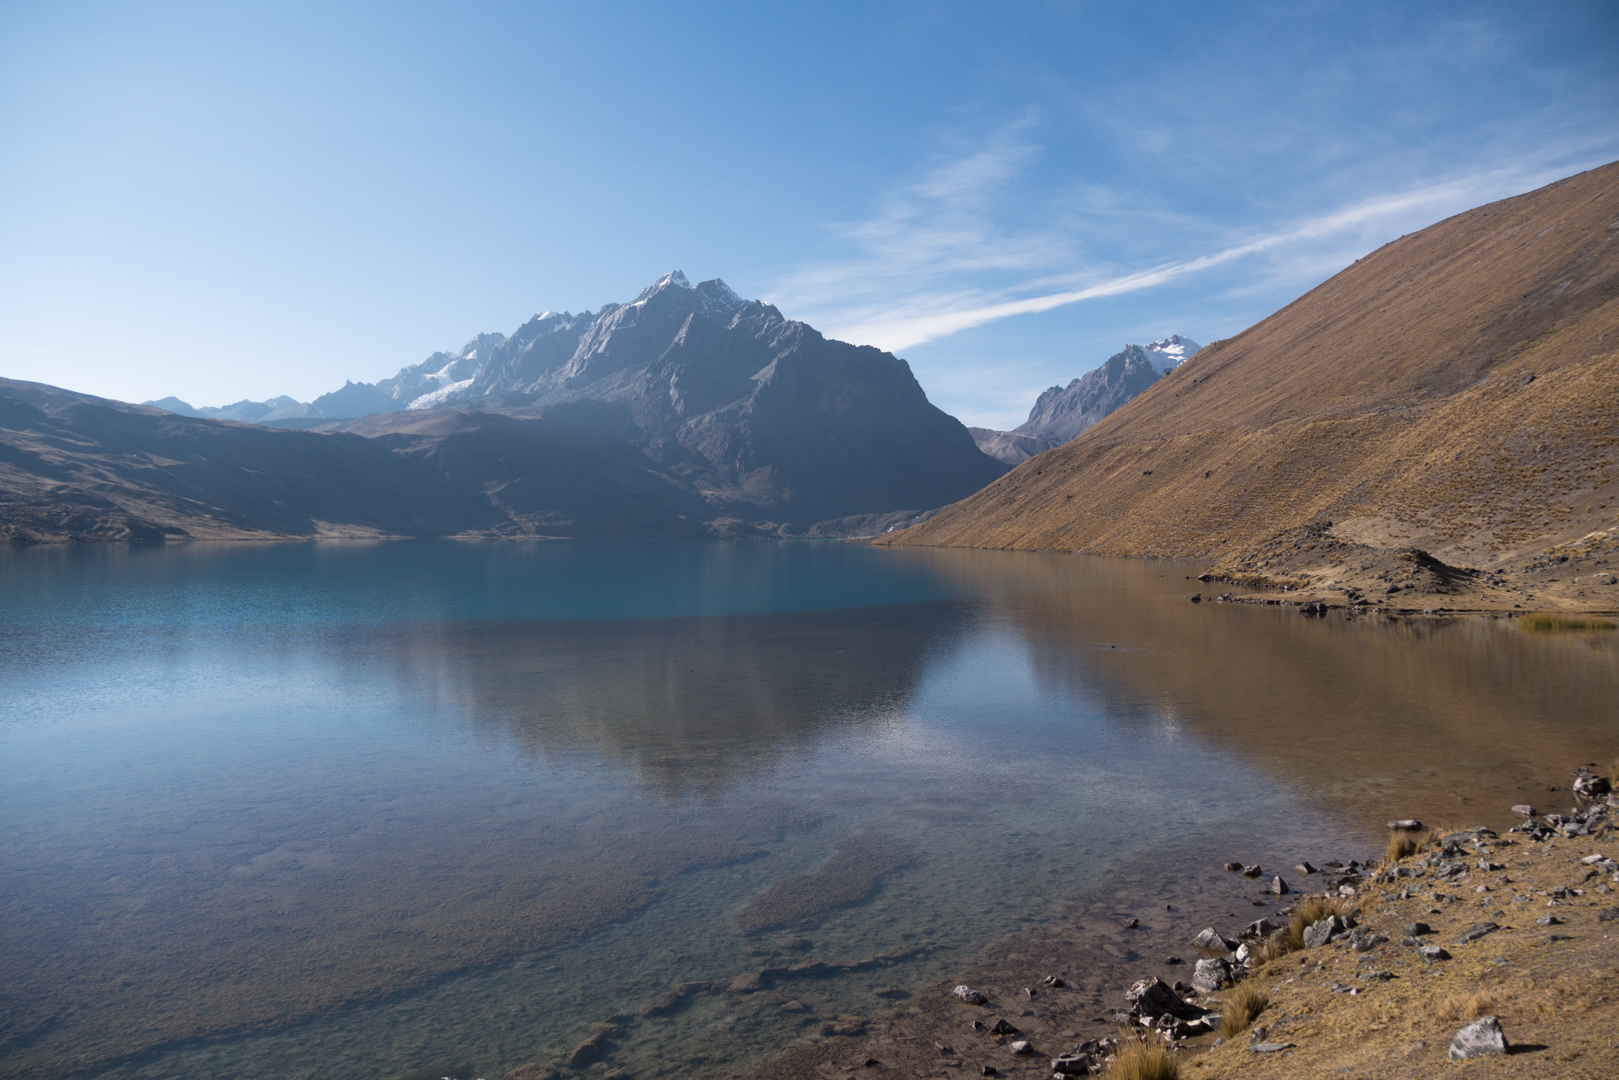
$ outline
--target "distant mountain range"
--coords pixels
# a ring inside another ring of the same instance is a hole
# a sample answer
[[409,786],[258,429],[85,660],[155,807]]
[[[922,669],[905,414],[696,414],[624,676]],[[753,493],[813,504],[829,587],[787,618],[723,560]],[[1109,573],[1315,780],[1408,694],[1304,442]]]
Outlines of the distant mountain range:
[[[536,315],[510,336],[481,334],[456,356],[440,353],[377,384],[349,384],[306,405],[289,399],[238,403],[205,416],[174,399],[139,407],[30,383],[0,380],[0,540],[347,535],[845,535],[877,533],[962,498],[1004,473],[1006,465],[980,452],[963,424],[931,405],[905,362],[884,351],[836,341],[758,301],[744,301],[718,279],[693,286],[675,271],[626,304],[610,304],[595,313]],[[277,431],[232,421],[314,429]]]
[[1118,409],[1202,348],[1188,337],[1174,335],[1147,345],[1127,344],[1099,367],[1074,380],[1066,387],[1054,386],[1041,393],[1025,422],[1008,433],[982,428],[969,429],[981,451],[1011,466],[1065,443]]

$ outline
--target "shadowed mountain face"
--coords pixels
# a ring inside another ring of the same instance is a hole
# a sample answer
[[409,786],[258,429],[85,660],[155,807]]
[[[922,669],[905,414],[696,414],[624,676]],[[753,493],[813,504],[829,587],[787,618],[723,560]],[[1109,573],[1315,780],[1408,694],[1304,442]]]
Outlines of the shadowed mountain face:
[[1145,346],[1128,344],[1097,368],[1072,381],[1067,387],[1054,386],[1041,393],[1025,422],[1008,433],[980,428],[970,429],[980,450],[1011,466],[1067,442],[1119,409],[1199,350],[1200,346],[1186,337],[1175,335]]
[[1234,339],[1216,343],[1071,442],[887,542],[1066,550],[1221,559],[1221,572],[1382,592],[1399,567],[1376,571],[1397,552],[1419,547],[1455,566],[1520,568],[1554,545],[1573,545],[1598,563],[1619,553],[1614,452],[1619,426],[1619,163],[1450,218],[1381,248]]
[[374,441],[351,435],[323,435],[183,417],[159,409],[116,402],[31,383],[0,379],[0,541],[149,540],[173,536],[244,538],[295,535],[365,535],[476,531],[500,526],[501,515],[480,492],[451,482]]
[[0,383],[0,499],[6,500],[0,526],[13,541],[166,536],[452,535],[463,534],[570,536],[872,534],[970,494],[1006,470],[978,450],[964,426],[929,403],[905,362],[884,351],[830,340],[763,303],[743,301],[717,280],[692,287],[676,272],[629,303],[579,315],[539,315],[510,336],[482,335],[455,358],[442,354],[379,385],[350,384],[336,394],[360,404],[389,401],[397,408],[352,420],[317,422],[318,433],[268,432],[21,383]]

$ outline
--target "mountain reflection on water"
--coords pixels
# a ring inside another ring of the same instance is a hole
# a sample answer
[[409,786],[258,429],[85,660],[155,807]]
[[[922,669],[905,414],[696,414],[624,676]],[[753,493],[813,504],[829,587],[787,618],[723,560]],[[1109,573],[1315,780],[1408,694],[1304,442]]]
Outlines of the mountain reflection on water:
[[534,761],[589,754],[603,763],[625,765],[649,788],[665,796],[722,792],[737,773],[769,771],[786,756],[809,751],[830,727],[870,725],[905,706],[931,653],[969,628],[976,612],[966,603],[944,602],[773,615],[596,621],[493,621],[402,629],[378,650],[394,660],[395,695],[454,706],[459,720],[481,735],[508,739]]
[[[1224,851],[1259,842],[1308,854],[1376,840],[1380,821],[1406,815],[1501,821],[1512,802],[1560,803],[1569,766],[1613,753],[1619,661],[1612,634],[1530,637],[1503,620],[1303,619],[1290,609],[1187,603],[1195,565],[1036,554],[876,549],[829,543],[453,544],[408,542],[0,552],[0,860],[0,1076],[247,1077],[454,1075],[463,1064],[485,1076],[565,1052],[605,1016],[637,1011],[677,981],[721,979],[779,961],[773,932],[745,933],[747,905],[789,881],[814,958],[859,958],[930,947],[882,974],[902,988],[946,976],[1010,927],[1052,916],[1060,899],[1171,843]],[[682,1020],[621,1031],[613,1064],[639,1077],[733,1068],[842,1014],[872,1010],[869,981],[850,975],[798,988],[804,1013],[694,1004]],[[834,880],[851,836],[888,855],[858,880]]]

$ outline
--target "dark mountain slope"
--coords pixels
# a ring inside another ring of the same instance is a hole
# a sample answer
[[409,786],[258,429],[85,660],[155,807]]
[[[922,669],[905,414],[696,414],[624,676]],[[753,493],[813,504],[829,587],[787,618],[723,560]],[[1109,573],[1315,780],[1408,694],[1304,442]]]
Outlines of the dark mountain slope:
[[177,416],[166,411],[107,400],[34,383],[0,380],[0,538],[10,541],[78,539],[156,539],[165,536],[226,537],[449,533],[496,528],[501,518],[479,491],[458,487],[378,443],[357,436],[314,434]]
[[[1531,566],[1551,547],[1575,561],[1561,573],[1569,602],[1604,604],[1598,593],[1570,581],[1581,565],[1619,556],[1615,519],[1619,480],[1613,461],[1619,423],[1619,165],[1611,165],[1454,217],[1383,247],[1237,337],[1210,347],[1066,446],[1022,465],[994,485],[886,542],[1083,550],[1120,554],[1214,557],[1226,576],[1359,591],[1418,588],[1440,593],[1458,586],[1410,551],[1418,547],[1447,563],[1487,568]],[[1491,603],[1530,603],[1528,578],[1517,594],[1495,589]]]

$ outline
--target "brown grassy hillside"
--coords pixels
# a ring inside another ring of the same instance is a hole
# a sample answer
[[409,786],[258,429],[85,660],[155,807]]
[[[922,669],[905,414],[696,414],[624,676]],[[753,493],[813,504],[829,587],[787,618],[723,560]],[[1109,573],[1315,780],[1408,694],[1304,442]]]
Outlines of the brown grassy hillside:
[[[1232,580],[1343,590],[1381,598],[1392,583],[1409,595],[1468,594],[1471,605],[1619,607],[1619,587],[1597,582],[1619,568],[1619,473],[1613,465],[1619,436],[1619,167],[1616,163],[1462,214],[1386,245],[1237,337],[1213,344],[1106,420],[920,525],[882,539],[889,544],[1073,550],[1112,554],[1215,558]],[[1444,563],[1489,572],[1454,575],[1411,550],[1428,552]]]

